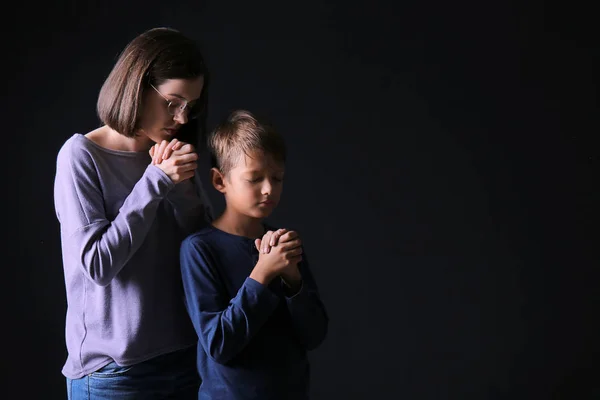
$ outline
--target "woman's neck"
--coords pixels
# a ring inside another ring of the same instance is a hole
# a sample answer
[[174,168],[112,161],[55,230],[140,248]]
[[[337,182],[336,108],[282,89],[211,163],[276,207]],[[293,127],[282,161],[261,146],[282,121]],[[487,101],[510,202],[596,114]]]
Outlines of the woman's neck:
[[144,152],[149,150],[153,143],[149,138],[144,135],[140,135],[133,138],[127,137],[105,125],[97,129],[86,134],[85,136],[100,146],[111,150],[135,152]]

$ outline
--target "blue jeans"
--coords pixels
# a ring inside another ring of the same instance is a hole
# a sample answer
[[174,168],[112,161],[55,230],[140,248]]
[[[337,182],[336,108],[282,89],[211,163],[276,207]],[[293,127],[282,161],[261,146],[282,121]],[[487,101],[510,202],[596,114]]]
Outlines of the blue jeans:
[[196,367],[196,348],[193,347],[157,357],[131,366],[122,367],[113,362],[90,374],[78,379],[67,379],[67,386],[68,400],[138,400],[162,399],[197,400],[200,380]]

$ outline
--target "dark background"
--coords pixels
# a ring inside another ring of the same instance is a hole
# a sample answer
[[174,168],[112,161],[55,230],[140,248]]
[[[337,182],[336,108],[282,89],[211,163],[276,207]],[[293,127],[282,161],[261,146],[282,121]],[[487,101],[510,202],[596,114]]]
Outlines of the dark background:
[[[156,26],[173,26],[199,41],[211,73],[209,128],[236,107],[268,115],[284,135],[290,151],[283,199],[271,222],[300,231],[331,318],[328,340],[311,354],[313,399],[600,399],[599,356],[597,227],[591,216],[592,206],[598,204],[598,148],[592,144],[599,127],[597,20],[591,6],[571,2],[560,5],[533,1],[521,3],[466,1],[339,2],[210,1],[67,2],[36,6],[24,2],[5,14],[5,65],[15,69],[5,77],[2,101],[11,114],[4,120],[12,148],[4,149],[12,185],[18,192],[6,221],[18,227],[18,242],[6,258],[5,310],[15,322],[6,324],[8,359],[3,361],[4,388],[15,387],[21,394],[6,398],[66,399],[63,376],[65,300],[58,227],[52,197],[56,155],[63,142],[75,132],[85,133],[99,125],[94,111],[98,91],[123,47],[139,33]],[[223,202],[211,187],[210,194],[219,210]]]

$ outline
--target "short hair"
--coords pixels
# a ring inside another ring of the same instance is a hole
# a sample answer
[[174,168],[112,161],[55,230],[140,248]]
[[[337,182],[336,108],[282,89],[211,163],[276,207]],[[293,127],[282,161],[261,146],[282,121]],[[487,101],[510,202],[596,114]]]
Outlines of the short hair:
[[204,86],[198,104],[201,113],[197,120],[190,121],[180,129],[177,138],[185,142],[197,143],[199,130],[205,127],[208,74],[203,57],[195,42],[178,31],[170,28],[153,28],[134,38],[123,50],[100,91],[97,103],[97,113],[102,122],[118,132],[128,137],[134,137],[139,127],[144,95],[151,85],[157,86],[169,79],[193,79],[204,76]]
[[277,163],[285,164],[286,150],[283,139],[270,123],[259,119],[249,111],[243,110],[235,110],[211,132],[208,141],[208,148],[211,155],[212,167],[216,168],[225,176],[234,168],[244,155],[249,156],[253,152],[258,151],[273,158]]

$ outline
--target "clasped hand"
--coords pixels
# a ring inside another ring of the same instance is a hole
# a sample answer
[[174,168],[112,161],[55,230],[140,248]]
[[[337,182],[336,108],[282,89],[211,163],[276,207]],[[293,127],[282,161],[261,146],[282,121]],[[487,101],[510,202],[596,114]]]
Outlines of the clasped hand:
[[197,165],[198,156],[193,145],[174,139],[170,141],[163,140],[161,143],[157,143],[150,148],[149,153],[152,158],[152,165],[155,165],[168,175],[171,180],[176,184],[194,176]]

